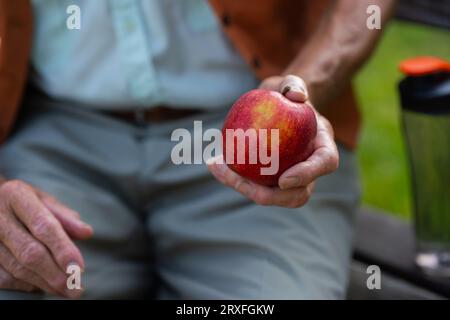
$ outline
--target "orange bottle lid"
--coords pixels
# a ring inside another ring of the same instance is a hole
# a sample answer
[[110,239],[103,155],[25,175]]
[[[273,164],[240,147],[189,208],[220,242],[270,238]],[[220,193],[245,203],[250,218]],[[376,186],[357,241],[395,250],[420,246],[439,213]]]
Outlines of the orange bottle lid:
[[412,76],[420,76],[442,71],[450,72],[450,63],[442,59],[430,56],[420,56],[422,57],[417,57],[405,60],[400,63],[400,69],[405,75]]

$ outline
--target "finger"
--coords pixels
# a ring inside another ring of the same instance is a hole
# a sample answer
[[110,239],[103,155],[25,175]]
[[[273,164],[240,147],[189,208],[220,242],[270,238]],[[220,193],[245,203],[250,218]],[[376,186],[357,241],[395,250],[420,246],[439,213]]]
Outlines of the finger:
[[34,190],[43,203],[48,207],[55,210],[56,211],[60,211],[61,208],[62,214],[74,219],[75,220],[80,220],[81,218],[80,214],[77,212],[67,207],[62,204],[56,199],[51,195],[37,188],[32,187]]
[[266,206],[277,206],[289,208],[296,208],[302,206],[307,202],[311,195],[313,185],[305,187],[295,188],[290,189],[286,190],[282,190],[276,187],[271,188],[264,186],[253,184],[254,191],[251,198],[255,203]]
[[2,223],[0,223],[0,240],[13,255],[20,264],[36,273],[48,283],[52,289],[56,291],[61,295],[72,297],[75,293],[67,289],[66,281],[67,279],[66,275],[55,262],[46,247],[35,239],[14,216],[6,214],[1,214],[2,218]]
[[233,171],[222,161],[221,161],[224,158],[221,156],[208,161],[208,168],[215,178],[224,184],[230,187],[235,188],[237,184],[242,183],[245,179]]
[[283,203],[278,205],[289,208],[297,208],[301,207],[307,203],[311,196],[314,189],[315,184],[314,182],[309,185],[305,187],[294,188],[286,190],[283,190],[276,188],[277,192],[282,193],[290,191],[292,193],[284,195],[284,199],[280,197],[280,201]]
[[225,185],[230,187],[234,189],[247,197],[250,197],[253,191],[251,184],[247,179],[245,179],[233,171],[225,164],[223,160],[223,155],[215,158],[211,159],[207,162],[208,168],[215,178]]
[[267,78],[260,84],[259,89],[263,89],[275,91],[279,91],[281,81],[283,80],[283,77],[279,76],[273,76],[268,78]]
[[281,189],[286,189],[309,185],[312,182],[319,177],[333,172],[337,169],[339,162],[339,154],[335,143],[330,133],[323,128],[320,128],[316,137],[316,148],[312,155],[308,159],[293,166],[284,172],[279,179],[279,185]]
[[18,261],[12,254],[4,245],[0,244],[0,264],[4,269],[6,271],[16,279],[28,284],[35,288],[38,288],[48,293],[56,295],[58,293],[50,287],[45,280],[35,273],[19,263]]
[[42,202],[46,207],[56,218],[61,224],[64,229],[68,235],[76,239],[83,240],[92,237],[93,233],[93,228],[88,224],[82,221],[81,221],[79,213],[69,208],[60,202],[56,199],[49,195],[41,192],[39,195]]
[[311,193],[310,189],[305,187],[289,189],[290,190],[282,190],[278,188],[273,188],[257,184],[243,178],[228,168],[223,167],[218,170],[224,170],[224,173],[219,173],[218,180],[232,188],[257,204],[264,206],[278,206],[292,208],[298,207],[304,204],[308,200]]
[[15,214],[37,240],[41,242],[49,249],[60,268],[65,272],[70,264],[78,264],[82,270],[84,267],[84,261],[79,250],[68,236],[58,221],[43,204],[34,192],[29,192],[27,185],[17,187],[21,192],[15,193],[11,200],[11,206]]
[[0,266],[0,289],[9,290],[14,290],[26,292],[30,292],[37,291],[37,288],[32,285],[28,283],[14,278],[13,276]]
[[308,94],[306,86],[304,80],[297,76],[293,75],[286,75],[281,82],[278,90],[290,100],[296,102],[305,102],[308,98]]
[[273,205],[291,208],[299,207],[305,203],[310,197],[312,190],[312,186],[286,190],[282,190],[278,188],[272,188],[256,184],[240,176],[232,170],[228,168],[226,164],[216,163],[210,161],[208,167],[213,175],[222,183],[234,189],[256,203],[260,205],[268,206]]

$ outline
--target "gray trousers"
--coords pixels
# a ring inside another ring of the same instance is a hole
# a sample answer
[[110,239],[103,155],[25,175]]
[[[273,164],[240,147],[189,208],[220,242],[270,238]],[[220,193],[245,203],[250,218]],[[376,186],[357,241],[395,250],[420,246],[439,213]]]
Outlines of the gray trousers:
[[[84,220],[93,226],[95,234],[91,240],[76,242],[86,261],[86,269],[82,281],[88,299],[104,298],[219,299],[337,299],[345,297],[351,251],[353,214],[358,205],[359,191],[355,154],[340,147],[340,168],[333,174],[319,179],[313,196],[304,207],[297,209],[258,206],[234,191],[220,184],[210,175],[205,165],[174,165],[170,159],[171,149],[177,143],[169,141],[172,131],[177,128],[193,129],[193,120],[203,120],[203,127],[221,128],[226,112],[211,112],[204,115],[165,123],[151,124],[144,128],[138,127],[83,108],[62,103],[33,99],[14,134],[0,150],[0,173],[9,178],[21,179],[42,189],[79,212]],[[17,298],[49,298],[39,294],[28,294],[10,291],[0,291],[0,299]]]

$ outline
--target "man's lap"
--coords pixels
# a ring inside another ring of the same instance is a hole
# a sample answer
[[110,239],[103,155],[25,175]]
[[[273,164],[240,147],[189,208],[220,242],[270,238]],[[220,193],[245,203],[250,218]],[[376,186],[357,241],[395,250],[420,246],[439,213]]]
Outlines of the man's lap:
[[[198,182],[159,197],[151,211],[152,218],[148,220],[149,229],[156,239],[157,270],[166,286],[158,293],[161,298],[196,298],[229,299],[238,298],[259,299],[263,298],[290,299],[344,298],[351,250],[353,213],[358,205],[358,195],[353,155],[342,149],[341,156],[345,162],[334,176],[323,178],[317,183],[316,191],[307,205],[299,209],[287,209],[275,207],[263,207],[253,204],[232,190],[224,187],[213,180],[193,179]],[[187,200],[181,202],[175,201],[179,198]],[[200,176],[202,169],[198,168]]]
[[[116,122],[75,113],[70,116],[61,111],[53,113],[51,117],[40,116],[18,132],[0,154],[0,169],[11,178],[23,179],[52,194],[79,212],[85,221],[93,225],[95,234],[92,240],[78,243],[86,261],[86,271],[83,278],[87,298],[149,297],[154,284],[154,269],[160,278],[158,298],[343,298],[345,290],[352,232],[352,214],[357,206],[358,190],[354,155],[341,148],[341,166],[335,174],[320,179],[313,196],[306,206],[296,210],[258,206],[251,203],[235,192],[222,186],[209,175],[204,165],[176,166],[170,162],[170,131],[177,126],[192,127],[192,119],[151,129],[142,134]],[[210,125],[220,126],[220,118],[208,120]]]

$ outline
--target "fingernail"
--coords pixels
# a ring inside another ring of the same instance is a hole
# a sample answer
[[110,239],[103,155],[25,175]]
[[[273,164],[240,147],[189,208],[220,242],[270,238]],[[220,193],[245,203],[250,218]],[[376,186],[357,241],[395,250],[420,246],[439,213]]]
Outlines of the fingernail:
[[281,180],[280,181],[279,185],[281,189],[288,189],[296,187],[300,185],[300,179],[297,177],[288,177]]
[[254,189],[249,183],[245,181],[240,181],[236,187],[236,191],[237,190],[242,193],[248,197],[251,196],[254,190]]
[[303,88],[301,87],[300,87],[295,86],[291,87],[290,91],[298,93],[302,93],[302,94],[306,95],[306,94]]
[[285,95],[287,97],[295,99],[295,100],[299,99],[304,100],[302,99],[307,99],[307,95],[303,88],[302,87],[294,86],[286,86],[283,90],[283,95]]

